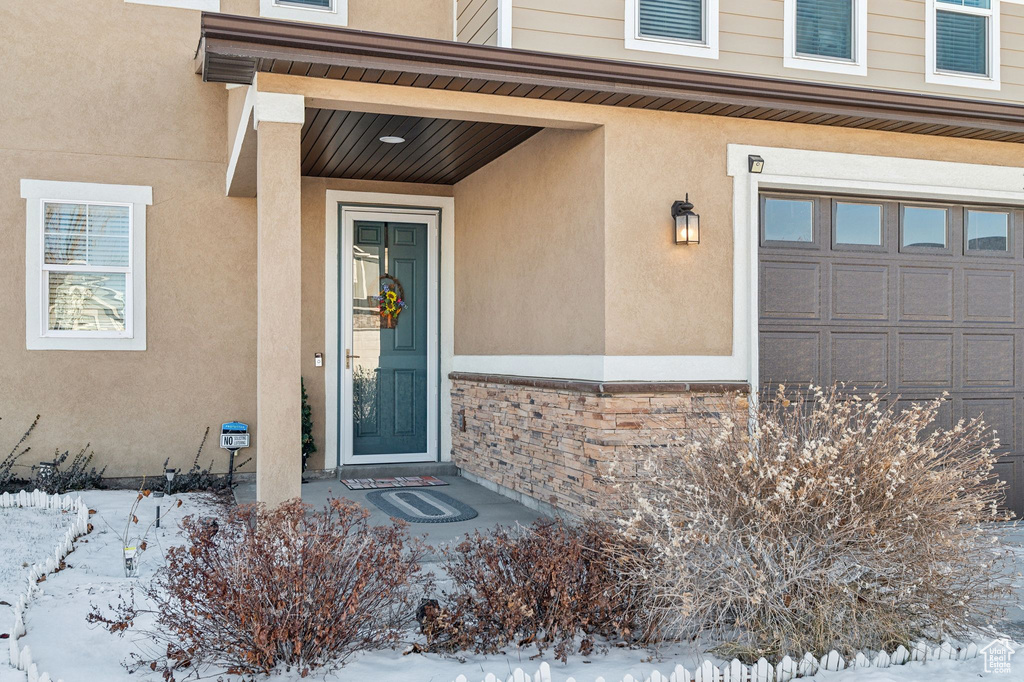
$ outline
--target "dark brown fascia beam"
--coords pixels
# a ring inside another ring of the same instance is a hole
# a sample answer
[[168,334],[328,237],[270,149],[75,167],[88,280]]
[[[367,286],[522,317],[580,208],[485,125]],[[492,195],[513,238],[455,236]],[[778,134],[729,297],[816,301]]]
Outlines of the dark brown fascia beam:
[[605,92],[634,94],[700,102],[719,103],[938,124],[1012,132],[1024,132],[1024,107],[1012,104],[893,91],[833,85],[526,51],[231,15],[203,13],[200,58],[215,56],[245,60],[274,59],[326,65],[347,66]]

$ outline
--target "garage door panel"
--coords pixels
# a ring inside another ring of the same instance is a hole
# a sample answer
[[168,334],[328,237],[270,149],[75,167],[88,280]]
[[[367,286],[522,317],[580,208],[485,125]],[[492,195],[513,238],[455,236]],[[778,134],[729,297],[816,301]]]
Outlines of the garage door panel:
[[1021,518],[1021,511],[1024,507],[1024,458],[1017,457],[1000,460],[994,467],[993,476],[1007,484],[1007,491],[1006,507],[1017,512],[1017,518]]
[[953,379],[953,334],[907,333],[903,332],[898,334],[898,347],[899,387],[917,387],[932,386],[945,388],[951,386]]
[[888,385],[888,335],[884,333],[844,333],[832,332],[830,336],[830,349],[832,374],[830,383],[842,383],[860,389],[885,389]]
[[905,321],[952,322],[954,318],[953,305],[954,296],[953,292],[954,274],[953,268],[928,268],[912,266],[899,266],[899,319]]
[[1011,397],[1003,398],[965,398],[962,402],[962,418],[969,420],[980,416],[993,434],[990,434],[1000,440],[1000,451],[1011,452],[1017,450],[1018,436],[1018,401]]
[[964,270],[964,285],[963,290],[965,321],[975,323],[1013,323],[1015,319],[1015,309],[1016,273],[1012,270],[982,270],[970,268]]
[[[1014,210],[1008,234],[1011,250],[989,250],[988,242],[968,243],[969,211],[1007,212],[1011,209],[970,207],[948,203],[799,195],[819,207],[814,228],[823,236],[810,247],[779,242],[760,249],[760,379],[766,393],[774,382],[799,390],[802,386],[839,384],[863,396],[876,391],[897,411],[947,395],[931,428],[951,428],[957,421],[981,415],[1000,439],[998,474],[1011,484],[1006,504],[1024,518],[1024,363],[1016,357],[1024,351],[1024,211]],[[871,249],[842,242],[838,237],[838,205],[853,201],[884,204],[887,219],[882,247]],[[947,229],[943,248],[902,248],[907,206],[945,210]]]
[[760,335],[760,372],[766,385],[781,384],[821,383],[820,338],[818,333],[767,332]]
[[880,265],[832,264],[830,281],[831,287],[831,320],[889,320],[889,266]]
[[820,266],[816,263],[802,263],[780,262],[763,264],[761,268],[761,313],[766,317],[785,319],[820,320]]
[[1015,338],[1013,334],[973,334],[965,333],[963,337],[963,387],[1006,387],[1013,386],[1016,378],[1015,347]]
[[[939,429],[951,429],[954,422],[953,415],[953,405],[951,401],[947,400],[940,404],[934,422],[923,433],[929,434]],[[907,397],[903,397],[893,402],[893,409],[897,412],[901,413],[912,408],[916,404],[928,403],[938,398],[941,394],[925,396],[923,395]]]

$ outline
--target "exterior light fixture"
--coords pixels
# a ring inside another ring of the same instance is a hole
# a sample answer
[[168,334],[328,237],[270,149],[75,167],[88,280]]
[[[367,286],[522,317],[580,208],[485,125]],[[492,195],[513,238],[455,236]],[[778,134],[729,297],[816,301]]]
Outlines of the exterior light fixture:
[[379,138],[380,141],[387,144],[401,144],[406,142],[405,138],[398,136],[384,136]]
[[171,485],[178,469],[170,468],[166,468],[164,473],[167,483],[167,491],[170,495]]
[[693,212],[694,205],[690,203],[687,195],[683,201],[676,201],[672,207],[672,214],[675,224],[675,244],[700,244],[700,216]]
[[765,162],[763,158],[758,155],[748,155],[748,168],[750,173],[757,174],[761,174],[763,171]]

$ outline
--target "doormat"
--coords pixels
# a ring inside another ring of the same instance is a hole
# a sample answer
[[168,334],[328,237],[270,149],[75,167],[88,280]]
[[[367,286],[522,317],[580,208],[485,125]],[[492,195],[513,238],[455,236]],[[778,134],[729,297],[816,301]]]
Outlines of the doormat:
[[441,492],[432,490],[379,490],[367,494],[366,499],[390,516],[414,523],[449,523],[469,520],[477,517],[478,513],[474,508]]
[[448,483],[434,476],[423,476],[421,477],[366,478],[358,479],[342,479],[341,482],[350,490],[362,490],[423,487],[446,486]]

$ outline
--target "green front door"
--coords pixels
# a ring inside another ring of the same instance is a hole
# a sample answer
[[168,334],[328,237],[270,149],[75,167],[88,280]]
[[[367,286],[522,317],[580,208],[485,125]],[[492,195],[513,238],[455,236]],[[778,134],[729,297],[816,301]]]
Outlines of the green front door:
[[[428,455],[428,345],[429,324],[428,297],[428,225],[415,223],[366,221],[355,220],[353,224],[352,277],[352,459],[369,458],[379,461],[381,456]],[[379,296],[386,286],[393,295],[392,306],[402,311],[390,321],[381,315]]]

